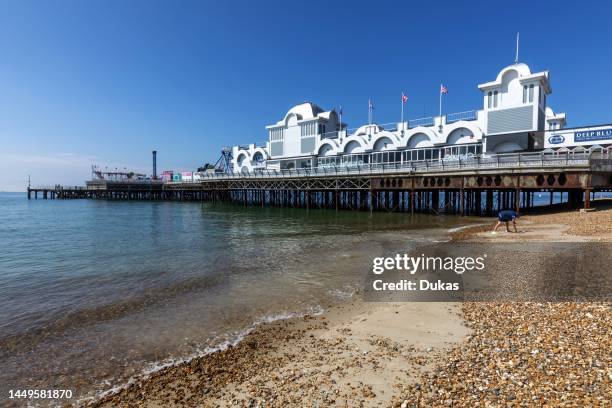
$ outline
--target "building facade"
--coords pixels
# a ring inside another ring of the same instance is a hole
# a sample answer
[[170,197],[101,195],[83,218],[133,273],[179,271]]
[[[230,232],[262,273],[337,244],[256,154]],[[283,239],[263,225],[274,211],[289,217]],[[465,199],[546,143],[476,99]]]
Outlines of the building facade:
[[533,73],[525,63],[517,63],[501,69],[495,80],[478,85],[483,94],[483,109],[399,122],[389,125],[367,124],[355,129],[348,129],[335,110],[325,111],[315,104],[308,102],[293,106],[278,123],[267,126],[268,142],[259,145],[233,146],[232,151],[232,163],[234,172],[251,173],[260,170],[287,170],[301,168],[347,166],[362,164],[401,163],[430,160],[450,160],[502,153],[549,150],[579,146],[585,148],[610,146],[612,142],[612,125],[567,130],[565,113],[555,113],[546,103],[552,91],[548,71]]

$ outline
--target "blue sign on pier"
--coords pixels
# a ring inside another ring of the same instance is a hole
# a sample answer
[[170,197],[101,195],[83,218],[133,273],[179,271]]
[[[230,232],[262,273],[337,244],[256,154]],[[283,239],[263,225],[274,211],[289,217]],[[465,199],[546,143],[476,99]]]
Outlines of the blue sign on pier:
[[598,141],[603,140],[612,139],[612,126],[607,128],[597,130],[581,131],[574,132],[574,142],[583,142]]

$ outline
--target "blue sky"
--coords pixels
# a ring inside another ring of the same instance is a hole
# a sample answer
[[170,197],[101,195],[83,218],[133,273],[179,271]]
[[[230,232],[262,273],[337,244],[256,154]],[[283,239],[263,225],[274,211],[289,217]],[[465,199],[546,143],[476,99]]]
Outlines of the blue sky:
[[399,121],[400,91],[409,96],[405,117],[414,118],[438,114],[438,86],[442,80],[449,90],[443,110],[453,112],[481,108],[481,95],[476,85],[494,79],[500,69],[513,62],[515,33],[521,31],[520,60],[535,70],[550,69],[553,92],[548,102],[555,110],[567,112],[569,126],[612,122],[612,83],[608,80],[612,58],[611,6],[605,2],[443,2],[213,1],[43,1],[1,0],[0,11],[0,190],[23,190],[31,173],[34,184],[80,184],[89,176],[91,163],[150,171],[150,150],[158,149],[158,169],[191,169],[217,159],[222,145],[265,141],[265,125],[278,121],[292,105],[308,100],[328,109],[343,104],[344,118],[351,128],[367,122],[367,101],[370,97],[376,105],[375,118],[378,123]]

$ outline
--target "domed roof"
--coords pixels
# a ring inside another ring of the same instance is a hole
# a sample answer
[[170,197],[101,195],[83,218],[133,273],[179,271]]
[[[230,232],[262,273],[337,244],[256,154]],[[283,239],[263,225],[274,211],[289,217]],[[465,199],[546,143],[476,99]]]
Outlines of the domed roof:
[[513,64],[503,68],[499,73],[497,77],[497,81],[499,82],[501,81],[504,74],[511,70],[516,70],[519,76],[520,77],[524,77],[530,75],[531,75],[531,71],[528,65],[524,63],[516,63],[514,64]]
[[496,80],[478,85],[478,88],[483,91],[502,86],[501,85],[505,74],[514,70],[518,75],[519,80],[523,83],[523,81],[535,81],[540,80],[546,93],[551,93],[548,77],[548,71],[532,73],[528,65],[523,63],[515,63],[505,67],[498,73]]
[[293,107],[289,110],[285,116],[286,117],[291,114],[295,114],[301,120],[313,118],[317,117],[318,114],[324,111],[317,105],[313,103],[309,102],[304,102]]

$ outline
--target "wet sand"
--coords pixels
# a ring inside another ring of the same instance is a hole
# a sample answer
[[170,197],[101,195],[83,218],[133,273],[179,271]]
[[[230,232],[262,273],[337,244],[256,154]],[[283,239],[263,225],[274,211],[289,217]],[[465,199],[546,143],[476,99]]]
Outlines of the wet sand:
[[156,373],[146,380],[94,405],[99,407],[126,406],[162,407],[171,405],[184,406],[329,406],[353,407],[358,406],[388,406],[392,398],[403,391],[407,385],[415,381],[449,351],[452,345],[466,337],[470,333],[459,318],[457,305],[441,303],[387,303],[369,304],[356,300],[333,309],[321,316],[312,316],[275,323],[257,329],[235,347]]
[[[236,346],[158,372],[94,403],[96,407],[132,406],[137,407],[194,406],[352,407],[473,406],[608,406],[612,401],[611,339],[612,317],[609,302],[564,302],[379,303],[362,302],[358,293],[350,302],[331,309],[321,316],[310,316],[260,326]],[[487,225],[462,229],[451,234],[455,242],[541,242],[553,240],[572,242],[594,241],[609,242],[612,228],[612,209],[588,213],[562,213],[521,217],[518,234],[490,234],[494,221]],[[518,255],[517,261],[527,270],[532,267],[532,259]]]

